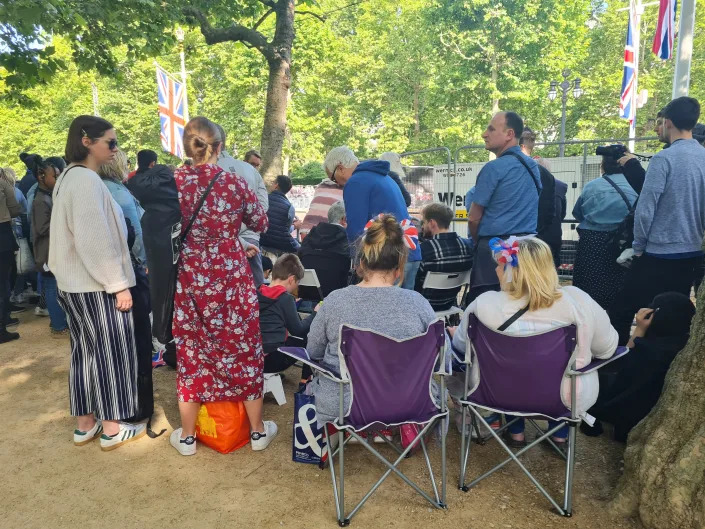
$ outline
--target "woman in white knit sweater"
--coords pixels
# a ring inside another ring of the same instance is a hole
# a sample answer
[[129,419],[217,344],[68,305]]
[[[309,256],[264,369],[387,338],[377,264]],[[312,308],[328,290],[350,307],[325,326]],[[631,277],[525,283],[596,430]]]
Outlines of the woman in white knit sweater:
[[[536,238],[518,240],[515,247],[502,241],[502,249],[494,254],[498,263],[496,272],[503,291],[483,293],[468,308],[453,336],[453,350],[466,352],[468,319],[469,314],[475,314],[482,323],[489,328],[495,330],[525,307],[529,309],[502,332],[511,335],[526,335],[544,332],[573,324],[577,326],[577,345],[573,355],[577,368],[586,367],[594,358],[605,359],[613,355],[618,343],[617,333],[611,325],[606,312],[586,293],[573,286],[560,287],[550,248],[546,243]],[[570,403],[570,383],[568,377],[564,378],[561,390],[563,401],[569,407],[576,404],[578,415],[582,414],[594,404],[598,396],[599,382],[596,372],[579,377],[577,384],[577,404]],[[523,418],[512,425],[507,436],[510,445],[518,447],[525,444]],[[568,433],[566,428],[558,431],[553,438],[555,443],[565,442]],[[472,365],[472,381],[479,380],[478,365]]]
[[116,133],[109,121],[93,116],[78,116],[69,127],[65,155],[69,164],[59,177],[53,191],[53,205],[50,232],[49,268],[56,277],[60,302],[68,316],[71,341],[70,396],[71,414],[77,417],[78,423],[73,442],[79,447],[100,436],[101,450],[111,450],[144,435],[145,425],[132,426],[119,421],[131,417],[137,412],[136,357],[130,288],[136,284],[127,243],[127,227],[121,209],[113,199],[97,173],[99,166],[111,161],[117,151]]

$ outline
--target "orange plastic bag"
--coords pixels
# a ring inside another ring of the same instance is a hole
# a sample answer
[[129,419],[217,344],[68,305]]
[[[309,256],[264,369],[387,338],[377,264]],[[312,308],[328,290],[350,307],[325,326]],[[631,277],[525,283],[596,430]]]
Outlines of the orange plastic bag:
[[245,446],[250,441],[249,423],[244,404],[240,402],[221,401],[202,404],[199,410],[196,427],[198,443],[202,443],[219,452],[226,454]]

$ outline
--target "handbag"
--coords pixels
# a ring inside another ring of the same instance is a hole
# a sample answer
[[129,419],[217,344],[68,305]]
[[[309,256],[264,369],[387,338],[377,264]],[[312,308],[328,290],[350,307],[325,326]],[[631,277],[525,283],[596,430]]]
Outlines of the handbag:
[[326,451],[323,430],[317,426],[317,416],[315,404],[315,397],[310,393],[309,384],[304,388],[294,394],[294,418],[292,448],[292,461],[302,463],[319,464]]
[[637,201],[632,205],[624,192],[614,181],[607,176],[603,175],[604,179],[613,186],[625,203],[628,209],[628,213],[616,229],[610,233],[607,242],[608,251],[613,255],[615,259],[621,255],[624,250],[631,248],[634,238],[634,218]]
[[250,441],[249,420],[243,402],[220,401],[203,403],[199,410],[196,426],[196,436],[199,442],[221,453],[226,454],[243,447]]
[[19,248],[16,254],[16,261],[17,273],[21,275],[36,272],[34,259],[30,248],[28,238],[19,238],[17,241]]
[[212,179],[200,199],[183,233],[180,232],[181,226],[181,222],[172,226],[171,233],[172,266],[165,272],[168,276],[162,283],[164,288],[161,298],[162,305],[153,307],[153,311],[157,312],[155,319],[162,323],[159,326],[160,332],[152,332],[158,341],[165,344],[169,342],[173,339],[172,332],[172,326],[174,307],[174,299],[181,251],[184,243],[193,225],[195,220],[212,188],[217,180],[223,172],[221,169]]

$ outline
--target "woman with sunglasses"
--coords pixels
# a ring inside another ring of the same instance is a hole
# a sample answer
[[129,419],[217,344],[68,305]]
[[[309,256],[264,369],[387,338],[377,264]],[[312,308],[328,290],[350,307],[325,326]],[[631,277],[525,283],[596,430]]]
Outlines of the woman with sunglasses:
[[52,206],[52,191],[61,172],[57,166],[65,167],[63,160],[55,158],[48,158],[44,161],[40,158],[37,163],[37,186],[34,193],[30,212],[32,240],[35,264],[38,275],[38,288],[46,303],[46,308],[50,318],[50,328],[52,336],[56,337],[67,336],[69,331],[66,314],[59,304],[58,299],[56,278],[48,267],[50,225]]
[[97,173],[100,166],[111,161],[118,150],[116,134],[112,124],[102,118],[91,116],[78,116],[69,127],[65,156],[69,165],[59,177],[53,191],[53,205],[50,228],[49,269],[56,277],[60,302],[68,314],[71,341],[70,396],[71,414],[77,418],[78,424],[74,434],[74,443],[79,447],[100,436],[101,450],[111,450],[145,435],[145,425],[127,425],[119,422],[137,413],[137,364],[130,288],[136,284],[127,242],[127,227],[122,211]]

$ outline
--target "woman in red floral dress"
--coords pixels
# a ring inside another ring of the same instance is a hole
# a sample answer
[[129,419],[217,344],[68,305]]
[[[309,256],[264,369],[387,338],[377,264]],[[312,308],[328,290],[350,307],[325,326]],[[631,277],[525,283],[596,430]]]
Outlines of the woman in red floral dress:
[[252,449],[263,450],[277,433],[277,426],[271,421],[262,421],[263,369],[264,358],[261,340],[257,295],[246,255],[238,239],[242,223],[258,233],[267,229],[267,215],[243,178],[223,171],[215,163],[223,146],[216,125],[201,116],[189,121],[183,133],[185,153],[193,159],[193,166],[184,166],[176,170],[174,175],[185,229],[208,185],[218,175],[183,245],[176,289],[173,328],[177,354],[177,390],[182,426],[171,434],[171,444],[183,455],[194,455],[196,450],[195,425],[201,402],[228,401],[243,401],[250,421]]

